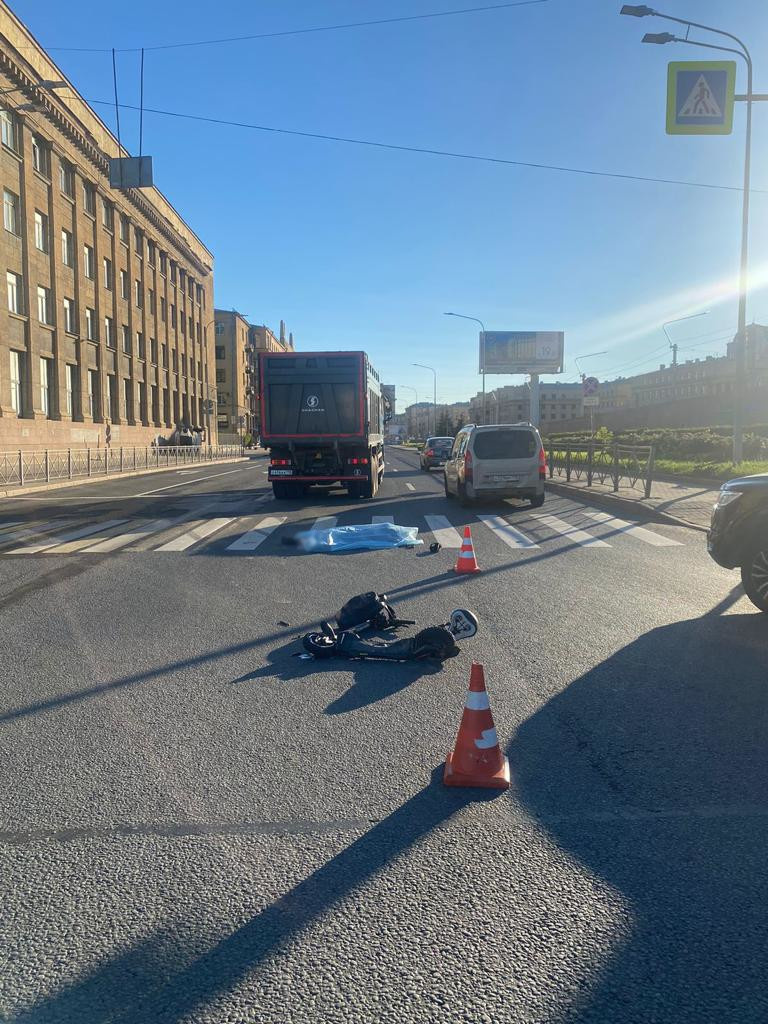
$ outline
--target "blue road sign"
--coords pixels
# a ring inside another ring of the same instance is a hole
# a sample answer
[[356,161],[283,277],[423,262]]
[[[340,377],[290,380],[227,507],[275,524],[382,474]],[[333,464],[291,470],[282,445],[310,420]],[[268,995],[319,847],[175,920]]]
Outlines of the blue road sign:
[[734,61],[695,61],[691,62],[671,62],[668,66],[667,114],[666,128],[667,134],[731,134],[732,128],[736,65]]

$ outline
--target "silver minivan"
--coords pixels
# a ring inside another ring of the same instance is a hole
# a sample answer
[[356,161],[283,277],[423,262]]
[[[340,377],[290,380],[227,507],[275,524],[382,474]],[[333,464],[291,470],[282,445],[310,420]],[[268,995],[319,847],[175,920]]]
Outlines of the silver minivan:
[[457,435],[444,469],[445,495],[449,498],[457,497],[463,505],[482,499],[522,498],[530,500],[532,507],[542,507],[545,498],[546,456],[538,429],[527,423],[479,426],[467,425]]

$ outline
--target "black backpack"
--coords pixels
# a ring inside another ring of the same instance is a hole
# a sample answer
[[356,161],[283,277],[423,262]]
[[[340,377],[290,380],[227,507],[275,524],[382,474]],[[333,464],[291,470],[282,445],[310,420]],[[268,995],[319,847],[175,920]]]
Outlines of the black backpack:
[[415,623],[411,620],[404,620],[397,617],[392,607],[388,604],[386,595],[373,592],[368,592],[352,598],[344,605],[336,616],[340,631],[348,630],[366,624],[375,629],[382,630],[403,625],[411,625]]

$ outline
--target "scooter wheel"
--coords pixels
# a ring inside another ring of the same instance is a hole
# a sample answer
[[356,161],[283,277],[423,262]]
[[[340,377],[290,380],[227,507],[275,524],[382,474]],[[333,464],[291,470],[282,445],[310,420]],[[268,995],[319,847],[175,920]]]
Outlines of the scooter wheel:
[[319,659],[332,657],[337,651],[336,641],[332,638],[322,633],[313,632],[307,634],[302,638],[302,642],[304,649],[315,657]]
[[412,649],[415,658],[435,658],[442,660],[454,656],[460,652],[451,633],[442,626],[432,626],[421,631],[414,636]]

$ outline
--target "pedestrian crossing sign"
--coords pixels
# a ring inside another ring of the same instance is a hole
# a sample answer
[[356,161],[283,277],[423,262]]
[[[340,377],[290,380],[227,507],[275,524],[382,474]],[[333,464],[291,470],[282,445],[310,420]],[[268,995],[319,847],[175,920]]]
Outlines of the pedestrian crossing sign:
[[730,134],[732,130],[736,65],[734,61],[694,61],[690,62],[671,62],[668,66],[667,110],[666,129],[667,134]]

